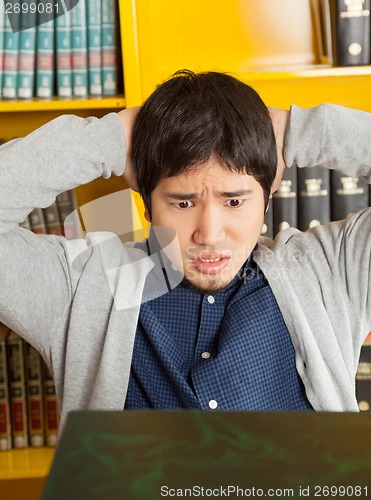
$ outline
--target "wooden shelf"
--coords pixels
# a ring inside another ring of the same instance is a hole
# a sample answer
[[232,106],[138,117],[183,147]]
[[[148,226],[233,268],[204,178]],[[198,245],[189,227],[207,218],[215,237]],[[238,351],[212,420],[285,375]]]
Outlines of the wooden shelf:
[[328,65],[309,65],[305,66],[293,66],[261,68],[258,68],[252,71],[243,71],[235,73],[235,75],[242,79],[251,81],[256,80],[298,79],[305,78],[321,78],[371,76],[371,66],[335,67]]
[[30,101],[22,100],[0,100],[0,112],[16,112],[39,111],[70,111],[85,109],[112,109],[125,107],[125,98],[122,96],[116,96],[114,97],[103,97],[99,99],[94,98],[82,99],[64,100],[56,98],[47,101],[35,99]]
[[[226,71],[227,73],[232,74],[243,81],[264,81],[287,80],[307,79],[336,78],[342,77],[347,78],[371,76],[371,65],[361,66],[338,67],[322,64],[324,65],[286,66],[259,67],[244,70]],[[159,74],[159,79],[162,80],[169,78],[170,74],[162,70]]]
[[260,95],[265,103],[269,105],[288,109],[292,103],[302,107],[313,107],[325,102],[363,110],[371,112],[371,102],[369,98],[369,89],[371,78],[371,66],[343,67],[317,66],[302,68],[277,68],[261,69],[251,72],[236,72],[232,74],[254,88]]
[[44,448],[28,448],[24,449],[5,451],[0,452],[0,480],[7,480],[37,478],[45,478],[49,471],[55,450],[54,448]]

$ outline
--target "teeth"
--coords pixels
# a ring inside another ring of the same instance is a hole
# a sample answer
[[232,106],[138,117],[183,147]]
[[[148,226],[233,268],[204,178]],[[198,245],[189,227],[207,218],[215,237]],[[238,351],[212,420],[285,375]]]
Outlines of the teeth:
[[203,262],[208,263],[218,262],[222,260],[223,258],[222,256],[221,258],[211,259],[199,259]]

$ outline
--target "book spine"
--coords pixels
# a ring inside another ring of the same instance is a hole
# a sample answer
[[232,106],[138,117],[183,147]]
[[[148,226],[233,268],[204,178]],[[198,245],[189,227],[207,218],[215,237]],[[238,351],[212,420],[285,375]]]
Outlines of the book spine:
[[326,31],[325,20],[323,14],[323,0],[310,0],[310,4],[312,13],[313,25],[313,30],[314,38],[316,42],[319,62],[323,64],[328,64],[328,53],[326,35]]
[[27,407],[28,423],[29,441],[31,447],[40,447],[44,445],[44,419],[43,396],[42,359],[37,350],[32,346],[26,342],[24,343],[25,353],[26,389],[27,395]]
[[117,17],[116,0],[101,0],[102,16],[102,71],[103,93],[105,95],[113,95],[117,94]]
[[82,237],[83,235],[80,222],[76,198],[74,190],[69,190],[58,195],[56,199],[59,211],[61,222],[63,228],[64,236],[68,239],[74,239]]
[[24,448],[28,447],[28,432],[27,417],[26,394],[24,359],[24,342],[15,332],[11,331],[7,339],[7,350],[9,369],[9,387],[11,414],[12,432],[12,443],[14,448]]
[[297,170],[298,182],[298,228],[303,231],[318,225],[327,223],[331,221],[330,204],[330,171],[317,167],[312,168],[302,168]]
[[31,229],[35,234],[46,234],[47,232],[46,222],[45,221],[43,209],[39,208],[35,208],[30,214],[29,217]]
[[2,95],[4,98],[15,99],[17,96],[17,88],[19,56],[19,48],[20,32],[18,31],[13,32],[8,16],[6,14],[5,17],[4,44],[4,53]]
[[319,12],[320,22],[322,34],[322,50],[320,54],[320,59],[322,63],[327,64],[333,64],[333,59],[332,36],[331,18],[330,11],[329,0],[318,0],[320,5],[319,6]]
[[92,0],[87,0],[87,18],[88,52],[88,67],[89,95],[94,96],[98,96],[102,95],[102,29],[101,25],[102,21],[101,10],[101,5],[100,1]]
[[371,413],[371,332],[370,332],[363,345],[361,349],[360,358],[357,370],[356,377],[356,392],[359,409],[362,412],[366,412]]
[[64,233],[57,202],[56,201],[47,208],[43,209],[44,217],[45,222],[47,231],[48,234],[63,235]]
[[56,37],[56,84],[58,97],[63,98],[68,98],[72,97],[72,62],[71,39],[71,15],[69,11],[55,19]]
[[337,66],[343,66],[366,65],[370,63],[370,0],[329,0],[329,4],[331,24],[333,64]]
[[356,177],[352,177],[346,176],[336,171],[331,171],[330,175],[331,187],[331,220],[342,220],[352,213],[356,213],[364,208],[368,207],[368,186],[364,179]]
[[38,25],[36,31],[36,44],[37,48],[36,55],[36,97],[44,99],[50,99],[54,93],[54,20],[44,22],[45,16],[40,14],[38,17]]
[[44,395],[44,404],[45,426],[45,439],[46,445],[52,447],[56,446],[59,424],[59,414],[56,393],[54,381],[52,377],[51,373],[44,361],[43,366],[43,373]]
[[21,20],[21,29],[19,47],[19,57],[18,80],[18,97],[24,99],[31,99],[34,94],[35,57],[36,47],[36,30],[35,26],[36,22],[36,10],[34,14],[30,10],[26,13],[22,13]]
[[4,50],[5,28],[5,12],[4,3],[0,1],[0,99],[2,96],[3,75],[4,69]]
[[273,220],[274,236],[281,230],[291,227],[297,227],[297,168],[295,167],[285,169],[281,183],[277,191],[273,195]]
[[71,10],[71,36],[72,58],[72,69],[73,91],[73,96],[82,98],[86,97],[88,93],[88,69],[87,46],[86,6],[85,5],[85,0],[79,0],[78,4]]
[[8,372],[7,349],[7,337],[10,330],[4,325],[0,323],[0,451],[5,451],[12,448],[11,420],[10,417],[10,405],[8,385]]

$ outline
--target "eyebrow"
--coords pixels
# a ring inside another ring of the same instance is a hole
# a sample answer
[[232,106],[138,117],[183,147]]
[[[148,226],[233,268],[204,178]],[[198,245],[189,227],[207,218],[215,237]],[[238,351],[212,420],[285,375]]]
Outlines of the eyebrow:
[[[167,198],[185,201],[192,199],[202,198],[204,192],[200,193],[183,193],[171,192],[166,194]],[[242,196],[248,195],[252,193],[252,190],[244,189],[243,190],[233,191],[217,191],[216,194],[218,197],[227,198],[238,198]]]

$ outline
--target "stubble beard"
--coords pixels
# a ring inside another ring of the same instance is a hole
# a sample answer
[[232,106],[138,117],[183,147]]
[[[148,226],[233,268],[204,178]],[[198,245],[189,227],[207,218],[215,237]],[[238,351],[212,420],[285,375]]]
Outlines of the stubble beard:
[[204,275],[206,279],[200,279],[189,277],[189,275],[186,271],[184,279],[189,287],[195,291],[202,294],[212,294],[214,295],[226,289],[231,282],[233,280],[234,276],[228,279],[224,279],[219,275]]

